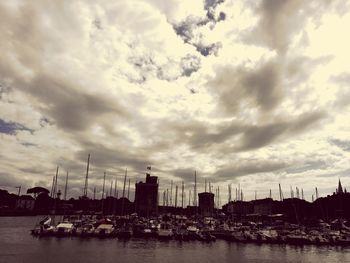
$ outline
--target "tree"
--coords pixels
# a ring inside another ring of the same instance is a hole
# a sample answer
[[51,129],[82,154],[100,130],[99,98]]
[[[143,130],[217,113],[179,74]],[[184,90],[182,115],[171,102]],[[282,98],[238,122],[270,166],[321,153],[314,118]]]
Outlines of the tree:
[[34,194],[34,198],[36,198],[39,194],[44,193],[48,194],[50,191],[47,189],[43,187],[34,187],[32,188],[31,188],[27,190],[27,194]]

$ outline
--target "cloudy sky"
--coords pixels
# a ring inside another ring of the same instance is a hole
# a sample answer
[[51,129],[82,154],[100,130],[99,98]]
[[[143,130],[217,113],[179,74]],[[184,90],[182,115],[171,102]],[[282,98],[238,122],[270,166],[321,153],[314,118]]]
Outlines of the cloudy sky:
[[278,183],[281,183],[285,196],[290,196],[290,187],[303,188],[308,201],[317,185],[321,196],[333,193],[340,177],[345,187],[350,185],[350,56],[348,30],[350,23],[350,6],[348,1],[308,0],[271,0],[251,1],[209,0],[57,1],[0,1],[0,144],[0,188],[16,193],[18,184],[24,189],[38,185],[50,188],[53,174],[59,164],[59,188],[63,189],[65,173],[69,172],[69,197],[82,195],[87,156],[91,153],[89,192],[90,197],[94,186],[101,193],[103,172],[107,171],[107,185],[117,178],[119,190],[126,167],[132,184],[137,180],[144,180],[145,167],[152,164],[152,174],[159,176],[161,191],[169,187],[172,179],[177,185],[184,179],[187,190],[192,187],[194,170],[198,173],[199,191],[203,190],[205,177],[215,187],[220,186],[222,204],[227,200],[227,185],[231,183],[233,189],[240,183],[246,199],[252,199],[256,190],[258,197],[266,197],[271,189],[274,198],[278,197]]

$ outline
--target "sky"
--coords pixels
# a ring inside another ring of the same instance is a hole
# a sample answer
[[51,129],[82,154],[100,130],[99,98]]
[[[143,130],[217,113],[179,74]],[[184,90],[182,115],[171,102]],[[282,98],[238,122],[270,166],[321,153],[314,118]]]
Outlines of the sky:
[[186,190],[193,189],[195,170],[197,174],[198,192],[204,191],[204,180],[210,181],[214,189],[220,186],[221,204],[226,202],[229,183],[234,190],[240,184],[246,199],[267,197],[271,188],[273,198],[279,198],[278,187],[280,182],[285,197],[290,196],[290,188],[303,188],[306,200],[310,200],[317,186],[321,197],[334,192],[340,178],[344,187],[350,186],[350,70],[350,39],[347,34],[350,23],[350,2],[340,0],[262,0],[258,1],[202,0],[61,1],[49,0],[28,1],[22,0],[0,1],[0,188],[17,193],[16,186],[22,186],[23,192],[34,186],[43,186],[51,189],[52,179],[59,165],[58,187],[63,190],[66,173],[69,173],[68,196],[77,197],[82,195],[88,154],[91,153],[88,196],[92,197],[93,187],[101,195],[103,173],[106,172],[106,186],[116,179],[121,192],[123,177],[126,169],[133,190],[135,181],[145,180],[146,166],[151,165],[152,175],[159,176],[161,192],[184,181]]

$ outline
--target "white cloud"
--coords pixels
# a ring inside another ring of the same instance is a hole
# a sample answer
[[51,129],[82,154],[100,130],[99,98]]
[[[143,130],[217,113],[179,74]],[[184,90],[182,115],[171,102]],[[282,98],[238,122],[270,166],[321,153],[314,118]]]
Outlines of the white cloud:
[[[301,1],[288,1],[282,6],[271,6],[269,0],[264,0],[253,4],[242,1],[216,1],[207,11],[202,0],[186,2],[178,0],[162,1],[77,1],[66,3],[55,1],[5,1],[0,4],[0,29],[3,34],[0,44],[2,55],[0,62],[0,120],[1,163],[0,186],[9,188],[21,183],[27,187],[42,184],[48,188],[57,164],[70,171],[72,178],[72,195],[79,196],[87,153],[92,153],[92,184],[98,185],[104,170],[108,170],[110,179],[121,175],[127,166],[131,177],[141,179],[144,165],[151,163],[163,182],[184,177],[190,182],[194,169],[198,170],[200,180],[207,177],[225,190],[227,182],[242,183],[247,197],[252,197],[255,189],[268,192],[271,185],[277,190],[278,183],[303,187],[309,198],[317,181],[321,194],[328,194],[329,185],[335,185],[339,175],[347,186],[349,182],[346,164],[350,154],[346,149],[349,113],[345,99],[348,95],[346,80],[350,60],[345,28],[350,18],[348,7],[339,2],[317,6]],[[220,177],[220,171],[228,173]]]

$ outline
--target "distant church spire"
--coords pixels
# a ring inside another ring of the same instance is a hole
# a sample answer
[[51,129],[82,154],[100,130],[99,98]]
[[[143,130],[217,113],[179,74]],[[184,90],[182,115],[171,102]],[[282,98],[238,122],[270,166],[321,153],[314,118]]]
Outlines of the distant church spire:
[[337,193],[339,194],[343,194],[344,193],[343,190],[340,179],[339,178]]

